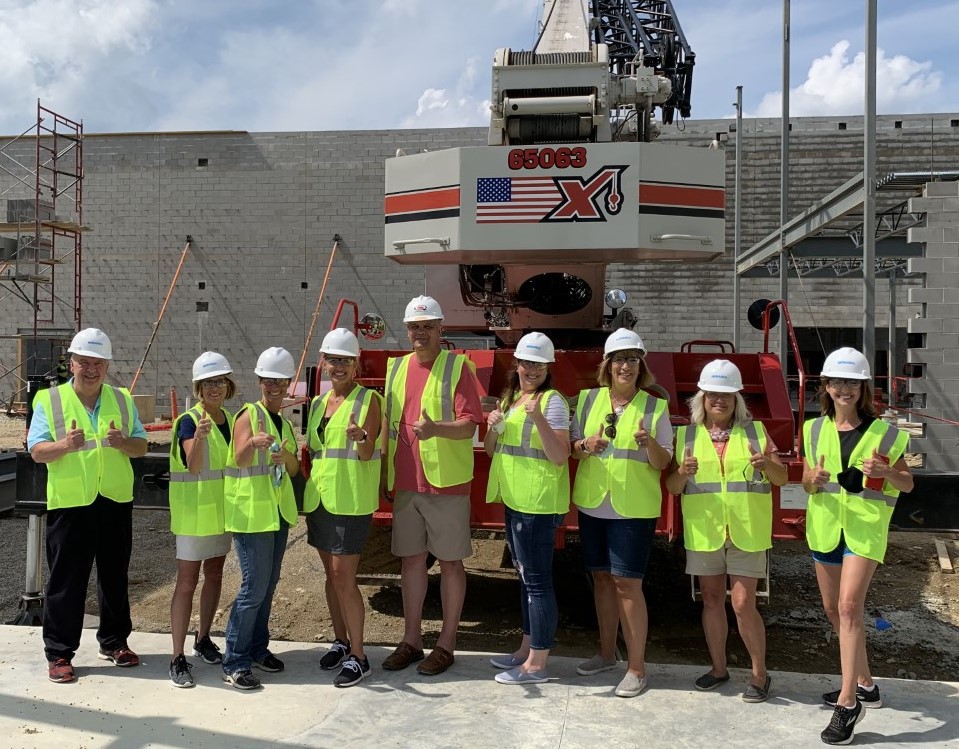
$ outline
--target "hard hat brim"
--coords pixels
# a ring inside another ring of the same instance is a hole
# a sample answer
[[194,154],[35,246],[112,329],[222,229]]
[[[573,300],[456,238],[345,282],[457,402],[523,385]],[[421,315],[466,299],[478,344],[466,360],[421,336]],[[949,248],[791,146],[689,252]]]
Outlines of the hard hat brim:
[[711,383],[707,383],[700,381],[696,386],[703,392],[732,393],[741,392],[742,388],[737,388],[732,386],[722,385],[718,385]]
[[864,381],[872,379],[870,375],[864,375],[860,373],[853,373],[835,370],[823,370],[820,376],[824,378],[852,379],[857,380]]
[[418,316],[407,317],[403,317],[403,323],[426,321],[440,320],[445,319],[441,316],[429,315],[416,315]]
[[515,355],[515,359],[540,363],[547,363],[547,364],[555,362],[555,357],[551,359],[536,355],[528,355],[524,354],[522,355]]
[[325,349],[321,349],[320,353],[324,355],[343,356],[355,359],[358,358],[358,354],[356,352],[352,352],[342,349],[327,348]]
[[107,361],[112,361],[112,356],[105,356],[100,352],[92,351],[84,349],[70,347],[68,349],[68,353],[77,354],[77,355],[100,359]]
[[232,375],[232,369],[222,369],[211,372],[205,373],[200,377],[194,377],[192,382],[201,382],[205,380],[210,379],[214,377],[226,375]]
[[280,373],[272,370],[263,370],[257,369],[253,371],[257,376],[262,378],[283,379],[293,379],[291,374]]

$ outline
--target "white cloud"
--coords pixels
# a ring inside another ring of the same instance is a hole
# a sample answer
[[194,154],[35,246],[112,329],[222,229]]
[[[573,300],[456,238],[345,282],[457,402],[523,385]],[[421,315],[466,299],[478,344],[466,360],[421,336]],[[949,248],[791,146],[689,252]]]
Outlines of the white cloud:
[[473,58],[468,60],[458,79],[451,89],[428,88],[418,97],[415,115],[405,117],[399,126],[403,128],[421,128],[482,126],[488,124],[490,99],[480,98],[476,92],[480,76],[478,59]]
[[[850,60],[849,55],[850,41],[842,40],[834,45],[828,54],[813,60],[803,84],[790,89],[790,116],[823,116],[861,114],[864,109],[865,71],[865,52],[859,52]],[[887,56],[880,48],[876,58],[877,96],[876,106],[879,113],[892,113],[909,111],[924,100],[939,91],[942,81],[942,73],[934,70],[931,62],[920,62],[903,55]],[[778,117],[781,112],[781,92],[771,92],[764,96],[755,113],[747,116]]]

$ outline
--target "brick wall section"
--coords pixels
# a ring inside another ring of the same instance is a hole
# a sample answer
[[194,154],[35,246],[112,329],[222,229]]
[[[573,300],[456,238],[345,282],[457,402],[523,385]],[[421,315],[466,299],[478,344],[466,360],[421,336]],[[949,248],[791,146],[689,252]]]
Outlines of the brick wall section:
[[[924,243],[924,257],[908,261],[910,271],[925,274],[923,287],[909,289],[909,301],[921,305],[921,314],[908,320],[908,332],[921,335],[922,346],[908,349],[908,361],[923,365],[923,378],[911,381],[910,391],[919,395],[920,412],[939,419],[957,419],[959,399],[959,182],[926,183],[922,197],[910,200],[910,211],[926,212],[925,226],[909,229],[909,240]],[[932,471],[959,471],[959,425],[928,421],[921,437],[912,439],[912,449],[925,455],[924,467]]]
[[[117,382],[128,385],[141,358],[188,234],[195,240],[136,392],[157,394],[162,405],[172,384],[187,393],[192,359],[205,347],[223,350],[237,369],[244,396],[252,394],[252,369],[258,352],[271,345],[285,346],[299,359],[335,235],[343,236],[319,317],[319,332],[328,328],[337,299],[354,298],[362,310],[378,312],[390,323],[382,346],[406,346],[399,320],[409,298],[424,291],[423,269],[397,265],[382,257],[384,161],[402,147],[406,152],[485,144],[486,128],[439,130],[251,133],[240,131],[192,133],[90,135],[85,140],[85,222],[94,230],[84,238],[83,324],[103,327],[113,337],[117,356],[112,372]],[[716,263],[679,267],[656,264],[610,267],[609,283],[626,289],[640,320],[638,329],[651,347],[673,349],[689,338],[731,338],[734,133],[727,142],[727,256]],[[835,119],[795,119],[792,134],[791,216],[847,180],[862,167],[862,119],[850,118],[844,131]],[[743,126],[743,249],[763,237],[779,224],[779,126],[776,120],[746,120]],[[879,123],[879,172],[959,162],[959,133],[942,114],[935,117],[881,117]],[[862,316],[858,279],[791,282],[792,314],[798,325],[858,327]],[[727,133],[731,120],[687,122],[683,132],[668,127],[662,140],[704,148],[718,132]],[[0,295],[0,336],[8,336],[33,323],[29,308],[5,290]],[[778,280],[744,279],[742,286],[743,309],[756,297],[777,297]],[[16,358],[15,341],[0,338],[0,361],[11,366]],[[743,349],[758,350],[762,339],[743,322]],[[878,324],[885,323],[885,281],[878,281]],[[72,278],[72,262],[57,269],[63,290]],[[24,139],[19,157],[30,163],[32,142]],[[195,310],[198,301],[210,304],[206,319]],[[0,394],[7,398],[12,386],[0,379]],[[69,326],[69,315],[61,308],[58,323]],[[906,284],[900,284],[900,304],[906,304]],[[917,306],[898,311],[903,321]],[[307,362],[316,360],[317,336]],[[881,201],[905,199],[882,193]],[[0,192],[9,187],[0,174]],[[4,197],[25,197],[12,190]]]

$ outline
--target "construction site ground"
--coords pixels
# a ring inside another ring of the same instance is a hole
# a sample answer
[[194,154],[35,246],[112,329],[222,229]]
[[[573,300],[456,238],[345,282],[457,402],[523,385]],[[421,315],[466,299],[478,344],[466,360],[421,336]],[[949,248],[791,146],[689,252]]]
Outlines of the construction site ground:
[[[874,675],[881,677],[928,680],[959,680],[959,576],[941,571],[932,533],[892,533],[885,565],[880,566],[867,598],[867,641]],[[771,558],[771,596],[760,605],[768,635],[767,665],[771,670],[829,674],[839,672],[838,645],[823,614],[811,560],[803,542],[776,541]],[[518,588],[514,571],[504,564],[504,542],[501,534],[475,533],[473,556],[467,560],[468,592],[457,644],[460,651],[505,652],[515,647],[520,637]],[[680,545],[661,539],[656,545],[646,580],[650,624],[648,662],[706,667],[708,659],[700,625],[700,606],[692,600]],[[292,530],[271,619],[272,636],[280,640],[322,644],[334,637],[323,594],[324,574],[317,552],[307,545],[303,521]],[[134,513],[134,550],[130,570],[130,590],[135,631],[159,633],[169,632],[169,606],[175,578],[174,543],[166,511],[144,510]],[[362,590],[367,603],[366,640],[373,645],[394,646],[402,636],[402,604],[398,583],[399,563],[390,552],[390,529],[375,526],[364,550],[360,570],[366,576]],[[561,614],[555,654],[577,658],[593,655],[597,646],[591,594],[575,542],[555,554],[555,576]],[[27,520],[8,516],[0,520],[0,622],[14,619],[24,584]],[[221,604],[213,625],[214,636],[222,635],[240,576],[232,553],[227,561]],[[433,643],[440,625],[439,572],[434,569],[423,619],[427,646]],[[1,447],[17,448],[23,438],[23,420],[0,417]],[[731,667],[748,667],[748,656],[731,623],[729,654]],[[939,534],[954,562],[959,562],[957,535]],[[91,585],[87,611],[96,615],[95,588]]]

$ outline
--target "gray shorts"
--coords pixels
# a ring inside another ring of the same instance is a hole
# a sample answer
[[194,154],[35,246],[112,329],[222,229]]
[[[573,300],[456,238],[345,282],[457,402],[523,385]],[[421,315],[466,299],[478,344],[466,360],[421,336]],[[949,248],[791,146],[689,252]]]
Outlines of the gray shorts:
[[428,551],[441,561],[459,561],[472,556],[470,520],[470,499],[468,495],[437,495],[401,490],[396,492],[393,508],[393,521],[391,551],[394,555],[400,557],[414,556]]
[[372,522],[372,514],[355,516],[330,513],[321,502],[316,510],[306,515],[307,533],[307,543],[314,548],[335,555],[359,555],[364,547]]
[[700,576],[727,575],[755,578],[765,578],[767,569],[768,557],[767,550],[752,552],[742,551],[732,543],[728,538],[722,548],[709,552],[686,550],[686,574]]
[[225,556],[231,550],[232,534],[228,532],[222,534],[209,536],[176,535],[176,559],[184,561],[203,561],[207,559]]

